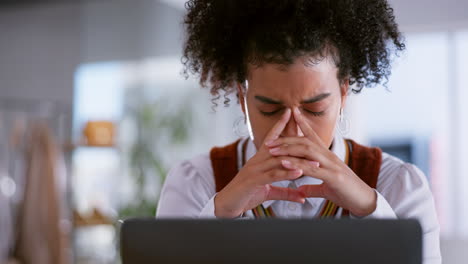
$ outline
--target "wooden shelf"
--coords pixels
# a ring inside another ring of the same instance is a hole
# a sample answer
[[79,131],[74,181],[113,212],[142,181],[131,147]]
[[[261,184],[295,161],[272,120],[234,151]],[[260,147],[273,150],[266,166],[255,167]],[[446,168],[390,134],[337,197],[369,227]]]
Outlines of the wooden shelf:
[[81,148],[103,148],[114,149],[118,149],[118,146],[114,145],[93,145],[82,143],[74,144],[76,143],[67,143],[63,145],[64,150],[68,152],[70,152],[76,149]]
[[75,227],[85,227],[101,225],[113,225],[114,223],[111,219],[103,214],[98,210],[94,209],[91,215],[87,216],[82,215],[76,211],[73,212],[74,224]]

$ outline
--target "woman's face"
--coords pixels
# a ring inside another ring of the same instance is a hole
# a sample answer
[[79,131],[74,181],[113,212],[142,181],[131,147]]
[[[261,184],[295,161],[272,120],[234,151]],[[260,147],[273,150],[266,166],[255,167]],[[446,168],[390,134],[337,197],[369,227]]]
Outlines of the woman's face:
[[[263,142],[265,137],[287,108],[298,107],[322,141],[329,147],[332,143],[336,124],[339,116],[340,108],[344,107],[348,85],[348,81],[340,85],[337,76],[337,68],[331,59],[325,59],[312,66],[304,64],[303,60],[297,59],[294,64],[288,66],[273,64],[265,64],[260,67],[250,67],[247,84],[247,89],[242,89],[239,84],[239,92],[242,109],[246,115],[257,150]],[[302,132],[296,123],[292,115],[281,136],[303,136]]]

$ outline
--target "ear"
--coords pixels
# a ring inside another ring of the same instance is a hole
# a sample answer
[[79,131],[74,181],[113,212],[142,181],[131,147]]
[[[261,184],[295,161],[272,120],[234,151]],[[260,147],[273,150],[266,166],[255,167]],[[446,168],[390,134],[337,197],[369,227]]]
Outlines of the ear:
[[246,114],[245,107],[246,109],[245,103],[245,99],[244,90],[241,83],[237,83],[237,87],[238,97],[241,107],[242,110],[244,114]]
[[346,104],[347,94],[348,96],[349,84],[349,80],[347,77],[341,84],[340,88],[341,96],[341,108],[344,109]]

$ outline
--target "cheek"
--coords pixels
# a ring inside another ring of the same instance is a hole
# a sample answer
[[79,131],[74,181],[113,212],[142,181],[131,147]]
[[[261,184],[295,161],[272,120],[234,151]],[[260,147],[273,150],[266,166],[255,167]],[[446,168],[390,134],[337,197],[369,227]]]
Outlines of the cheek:
[[332,142],[334,137],[334,133],[336,125],[336,116],[334,115],[329,115],[331,114],[322,117],[319,117],[309,118],[309,124],[314,130],[319,137],[326,146],[330,146]]
[[326,115],[320,118],[315,119],[312,126],[315,131],[325,144],[328,148],[331,145],[334,138],[335,132],[336,127],[339,116],[340,103],[333,103],[329,109]]
[[264,140],[267,135],[269,131],[274,125],[277,121],[273,118],[266,118],[260,114],[258,113],[249,113],[250,121],[251,123],[252,133],[254,137],[254,143],[257,148],[258,149],[264,141]]

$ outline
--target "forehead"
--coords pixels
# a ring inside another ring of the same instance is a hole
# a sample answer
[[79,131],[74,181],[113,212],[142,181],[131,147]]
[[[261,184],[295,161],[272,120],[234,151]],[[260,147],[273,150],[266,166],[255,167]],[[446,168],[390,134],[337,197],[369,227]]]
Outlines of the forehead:
[[314,96],[323,93],[334,93],[339,91],[339,82],[337,76],[338,69],[331,59],[324,59],[314,64],[308,64],[301,60],[297,60],[292,64],[287,66],[275,64],[264,64],[261,66],[253,66],[249,67],[249,93],[254,93],[258,95],[266,96],[284,101],[288,101],[303,100],[304,98]]

